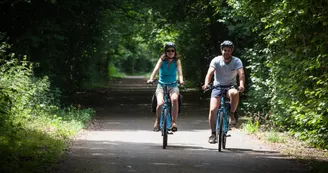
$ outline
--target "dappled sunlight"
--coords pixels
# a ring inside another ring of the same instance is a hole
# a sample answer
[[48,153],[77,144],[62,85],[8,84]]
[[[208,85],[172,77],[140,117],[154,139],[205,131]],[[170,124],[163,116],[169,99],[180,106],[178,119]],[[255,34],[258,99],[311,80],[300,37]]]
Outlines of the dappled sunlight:
[[[63,172],[69,172],[74,169],[74,172],[91,172],[95,170],[99,172],[106,172],[109,164],[111,170],[118,170],[115,172],[147,172],[150,170],[158,170],[155,172],[167,172],[164,170],[176,170],[173,172],[202,172],[204,168],[208,172],[217,172],[219,167],[221,171],[228,173],[245,172],[265,172],[269,173],[286,172],[303,172],[296,164],[291,164],[294,159],[281,156],[277,153],[273,152],[255,150],[238,148],[223,150],[223,152],[217,152],[217,145],[209,145],[213,148],[206,148],[205,144],[197,143],[180,142],[186,139],[181,139],[181,141],[173,141],[180,137],[175,133],[176,139],[171,134],[169,137],[170,144],[166,150],[161,149],[161,138],[160,133],[153,133],[157,136],[152,140],[159,140],[152,143],[141,142],[142,140],[133,140],[126,142],[122,142],[123,139],[116,137],[112,139],[107,138],[106,140],[99,139],[100,134],[97,134],[92,140],[86,139],[81,139],[77,140],[78,144],[87,147],[81,148],[72,147],[71,159],[65,164],[74,165],[74,167],[64,167]],[[113,131],[113,134],[120,135],[132,134],[131,136],[135,135],[139,133],[138,137],[130,139],[134,139],[153,132],[148,131],[137,131],[133,133],[132,131]],[[111,132],[106,133],[101,131],[101,135],[107,135]],[[94,135],[99,132],[95,132],[89,135]],[[148,141],[146,136],[143,141]],[[188,132],[180,132],[184,135]]]
[[264,158],[271,159],[281,159],[279,160],[284,159],[293,159],[293,158],[281,155],[274,155],[276,156],[271,155],[273,156],[267,156]]
[[153,165],[166,166],[178,166],[181,164],[169,163],[152,163]]
[[[133,143],[140,144],[150,144],[154,146],[161,147],[163,138],[162,140],[161,132],[155,132],[148,130],[110,130],[106,131],[91,131],[84,135],[77,140],[82,140],[99,142],[104,145],[118,145],[117,142]],[[213,150],[217,150],[217,144],[209,144],[208,141],[209,134],[209,130],[183,130],[170,134],[168,137],[168,148],[175,149],[187,150],[191,151],[198,150],[207,150],[211,151]],[[227,149],[223,152],[265,152],[263,153],[276,152],[264,146],[261,142],[252,140],[251,138],[247,137],[247,135],[233,131],[230,131],[231,137],[227,138]],[[96,149],[94,148],[90,148],[91,150]]]
[[121,130],[119,131],[92,131],[90,132],[82,138],[80,139],[83,139],[91,141],[115,141],[124,142],[143,143],[153,143],[154,139],[156,139],[156,137],[160,135],[159,133],[151,132],[152,131],[138,130],[133,131],[131,130]]
[[130,97],[131,93],[113,93],[115,102],[111,102],[110,106],[107,105],[97,111],[97,116],[94,122],[95,127],[76,138],[75,144],[71,149],[71,164],[67,163],[69,165],[76,164],[76,166],[62,171],[66,172],[96,172],[108,172],[108,166],[112,172],[205,172],[223,172],[230,173],[257,172],[284,173],[289,170],[298,172],[299,169],[290,162],[294,160],[282,156],[276,151],[269,148],[269,146],[260,141],[250,137],[236,128],[228,132],[232,136],[227,139],[227,147],[218,153],[218,144],[209,144],[208,139],[211,133],[208,121],[208,107],[204,108],[194,103],[185,102],[182,113],[178,116],[178,131],[168,136],[168,145],[166,149],[162,148],[163,140],[161,133],[152,131],[155,118],[155,114],[150,111],[149,98],[143,98],[146,94],[138,92],[138,96],[132,94],[133,98]]

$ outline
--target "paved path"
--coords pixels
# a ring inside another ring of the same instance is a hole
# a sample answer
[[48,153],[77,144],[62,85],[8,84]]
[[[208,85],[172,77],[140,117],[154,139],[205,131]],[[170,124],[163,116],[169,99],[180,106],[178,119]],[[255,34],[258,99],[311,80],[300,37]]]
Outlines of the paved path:
[[[207,107],[197,101],[200,96],[194,93],[184,93],[184,105],[182,113],[179,115],[178,124],[179,131],[169,136],[167,149],[162,150],[162,138],[159,132],[153,132],[152,127],[154,120],[154,114],[150,112],[150,100],[154,87],[147,88],[147,85],[143,85],[144,79],[136,78],[129,78],[122,81],[117,80],[113,86],[119,87],[121,83],[120,89],[102,90],[89,94],[85,93],[79,100],[96,109],[97,112],[93,126],[75,139],[71,147],[67,156],[57,169],[58,173],[68,172],[73,173],[126,173],[130,172],[151,173],[225,173],[300,173],[307,172],[295,160],[282,156],[277,152],[272,150],[260,141],[252,139],[238,130],[238,129],[231,131],[232,138],[228,138],[227,149],[222,152],[217,152],[217,145],[207,143],[209,134],[207,116]],[[137,86],[136,93],[132,88]]]

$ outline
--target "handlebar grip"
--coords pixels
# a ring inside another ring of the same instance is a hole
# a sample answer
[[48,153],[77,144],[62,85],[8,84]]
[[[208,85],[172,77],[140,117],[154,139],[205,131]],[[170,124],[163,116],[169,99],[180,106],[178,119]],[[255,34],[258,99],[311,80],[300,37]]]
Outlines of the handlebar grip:
[[153,80],[149,82],[148,81],[145,83],[150,84],[155,84],[153,83],[157,81],[157,79],[153,79]]

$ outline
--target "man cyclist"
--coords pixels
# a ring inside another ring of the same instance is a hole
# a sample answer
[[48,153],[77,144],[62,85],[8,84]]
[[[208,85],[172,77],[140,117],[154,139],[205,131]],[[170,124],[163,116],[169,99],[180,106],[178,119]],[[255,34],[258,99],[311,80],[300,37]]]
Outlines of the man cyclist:
[[[239,77],[239,91],[241,92],[245,91],[244,84],[245,79],[243,65],[240,59],[231,55],[234,50],[234,44],[230,41],[227,40],[220,44],[220,48],[222,55],[217,57],[213,58],[210,64],[205,80],[204,84],[201,89],[205,90],[208,86],[214,73],[214,86],[222,86],[225,88],[231,88],[229,87],[237,85],[237,74]],[[221,101],[221,97],[225,94],[230,101],[231,107],[229,114],[229,120],[232,127],[236,125],[235,111],[236,111],[239,101],[239,93],[237,89],[233,88],[226,90],[222,89],[214,88],[211,94],[209,116],[209,122],[211,130],[211,135],[208,142],[212,144],[217,142],[216,135],[216,117]]]

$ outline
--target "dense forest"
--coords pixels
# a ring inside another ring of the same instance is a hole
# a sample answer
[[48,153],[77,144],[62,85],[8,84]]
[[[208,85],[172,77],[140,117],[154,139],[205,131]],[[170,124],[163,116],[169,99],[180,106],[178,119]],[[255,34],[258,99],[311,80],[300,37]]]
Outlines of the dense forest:
[[[220,54],[219,43],[227,39],[234,41],[236,49],[234,54],[243,61],[246,72],[247,85],[240,109],[268,129],[287,132],[313,146],[328,149],[328,2],[321,0],[314,1],[306,0],[181,0],[97,0],[0,0],[0,18],[1,22],[0,35],[1,44],[0,49],[0,155],[5,156],[0,159],[1,169],[14,172],[20,166],[7,163],[38,159],[45,163],[52,162],[65,146],[63,141],[76,133],[95,112],[90,109],[84,109],[64,103],[63,96],[68,96],[78,90],[84,89],[125,74],[132,75],[149,73],[162,52],[163,44],[167,41],[175,42],[182,57],[183,71],[188,84],[198,88],[203,80],[211,59]],[[36,146],[40,148],[47,146],[50,150],[30,150]],[[33,134],[30,139],[24,137]],[[52,135],[44,135],[45,131]],[[33,166],[32,162],[26,166]]]

